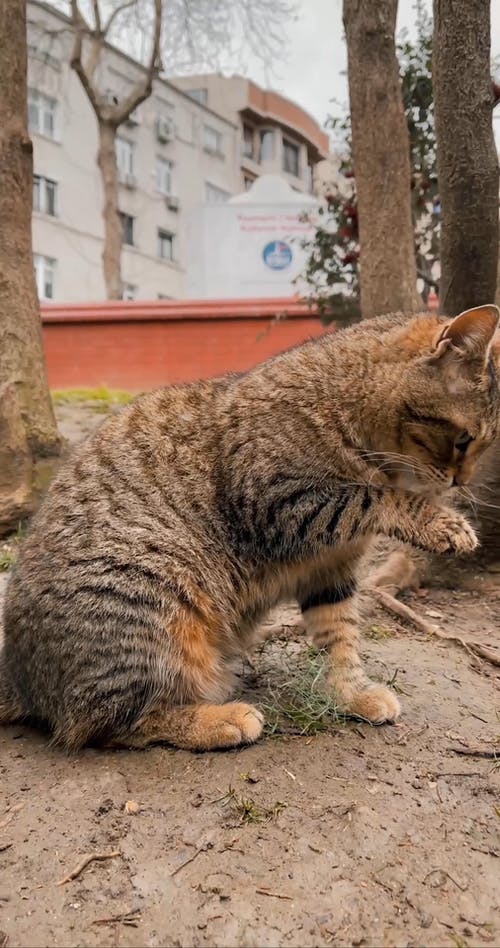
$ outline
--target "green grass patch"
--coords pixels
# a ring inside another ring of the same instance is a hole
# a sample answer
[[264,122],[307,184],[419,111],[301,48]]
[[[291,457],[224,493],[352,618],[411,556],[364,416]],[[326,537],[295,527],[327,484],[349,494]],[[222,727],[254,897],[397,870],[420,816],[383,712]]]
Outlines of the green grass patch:
[[15,562],[17,553],[15,551],[7,548],[0,548],[0,572],[6,572],[12,567]]
[[218,803],[223,807],[227,809],[233,819],[234,818],[240,823],[259,823],[272,820],[277,820],[278,816],[288,805],[282,801],[277,801],[270,807],[263,806],[259,804],[251,798],[246,798],[240,795],[236,792],[235,788],[229,785],[227,793],[213,802]]
[[394,635],[393,630],[375,624],[367,627],[363,630],[363,634],[365,638],[371,639],[376,641],[380,641],[390,637]]
[[114,406],[127,404],[136,396],[126,390],[110,389],[104,385],[92,388],[76,388],[72,389],[56,390],[51,393],[54,405],[76,404],[84,402],[93,402],[101,408],[110,408]]
[[345,723],[346,717],[337,707],[335,697],[324,682],[325,660],[324,655],[311,648],[298,655],[287,658],[285,682],[271,685],[267,692],[259,702],[266,719],[266,733],[270,736],[281,734],[313,735],[317,733],[327,731],[334,727]]
[[20,523],[15,533],[11,534],[6,541],[0,544],[0,573],[9,571],[14,564],[17,558],[19,545],[26,534],[26,524]]

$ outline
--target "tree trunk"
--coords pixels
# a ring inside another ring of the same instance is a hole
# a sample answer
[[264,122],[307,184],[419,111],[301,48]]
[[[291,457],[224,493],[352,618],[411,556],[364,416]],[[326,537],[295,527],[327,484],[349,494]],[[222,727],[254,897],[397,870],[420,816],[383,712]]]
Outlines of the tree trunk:
[[101,120],[98,122],[99,138],[99,144],[97,160],[101,174],[104,196],[103,215],[104,227],[103,266],[107,297],[109,299],[121,299],[123,287],[121,273],[121,252],[123,240],[123,228],[119,213],[118,200],[119,188],[117,159],[116,154],[116,126]]
[[0,534],[14,529],[20,520],[34,509],[38,492],[51,474],[60,446],[46,376],[39,309],[33,266],[31,231],[33,180],[33,151],[27,128],[27,61],[25,0],[0,0],[0,173],[0,525]]
[[492,302],[495,297],[498,254],[498,165],[492,125],[493,92],[490,71],[490,0],[434,0],[433,81],[434,88],[439,190],[442,210],[441,241],[441,310],[451,316],[479,304]]
[[500,308],[500,238],[499,240],[499,255],[497,273],[497,281],[495,301],[496,305]]
[[418,294],[410,194],[410,166],[408,133],[404,113],[394,36],[398,0],[344,0],[343,15],[347,41],[349,89],[354,167],[359,209],[361,304],[362,315],[366,318],[393,311],[416,312],[422,310],[422,302]]

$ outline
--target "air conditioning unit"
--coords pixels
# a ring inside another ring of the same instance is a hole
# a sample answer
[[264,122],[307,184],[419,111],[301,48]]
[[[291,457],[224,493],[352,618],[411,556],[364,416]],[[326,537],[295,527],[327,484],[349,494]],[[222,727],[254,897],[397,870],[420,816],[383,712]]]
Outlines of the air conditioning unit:
[[169,117],[162,116],[158,116],[156,124],[156,135],[159,142],[165,143],[174,139],[175,135],[175,128],[173,120]]
[[178,211],[180,206],[180,202],[178,197],[169,194],[166,198],[166,204],[169,209],[173,211]]
[[140,114],[138,109],[135,109],[129,116],[125,123],[129,127],[137,127],[140,123]]
[[104,93],[102,97],[105,105],[118,105],[119,99],[115,92],[109,89],[107,89]]
[[137,186],[137,179],[135,175],[131,173],[119,172],[119,180],[121,184],[130,189],[135,189]]

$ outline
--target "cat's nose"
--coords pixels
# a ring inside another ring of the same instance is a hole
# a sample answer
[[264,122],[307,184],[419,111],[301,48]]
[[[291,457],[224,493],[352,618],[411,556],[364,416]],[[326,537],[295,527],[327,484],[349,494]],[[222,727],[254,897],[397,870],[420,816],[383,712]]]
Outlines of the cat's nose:
[[452,480],[452,485],[453,487],[466,485],[470,479],[464,472],[459,472],[454,474]]

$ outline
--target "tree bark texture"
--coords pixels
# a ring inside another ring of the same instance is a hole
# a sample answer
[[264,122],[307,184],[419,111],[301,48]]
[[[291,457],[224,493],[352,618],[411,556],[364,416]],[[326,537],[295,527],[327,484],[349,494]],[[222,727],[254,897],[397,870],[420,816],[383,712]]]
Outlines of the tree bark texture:
[[394,35],[398,0],[344,0],[343,17],[347,41],[349,90],[354,168],[358,199],[360,248],[361,311],[364,318],[395,311],[413,313],[422,310],[422,302],[418,294],[413,226],[411,213],[409,139],[404,113]]
[[107,299],[122,299],[121,255],[123,235],[118,203],[119,189],[118,170],[116,152],[116,126],[99,120],[98,124],[99,134],[99,143],[97,161],[101,174],[104,196],[103,212],[104,230],[104,243],[102,257]]
[[441,240],[441,283],[440,302],[442,311],[451,316],[474,306],[495,301],[498,258],[498,163],[492,125],[493,92],[490,71],[490,0],[434,0],[433,76],[438,165],[438,177],[442,211]]
[[38,491],[50,475],[60,447],[46,375],[39,308],[33,266],[31,231],[33,176],[32,144],[27,131],[27,61],[25,0],[0,0],[0,346],[0,533],[8,532],[35,507]]

